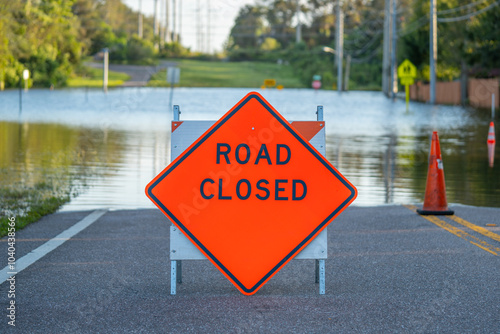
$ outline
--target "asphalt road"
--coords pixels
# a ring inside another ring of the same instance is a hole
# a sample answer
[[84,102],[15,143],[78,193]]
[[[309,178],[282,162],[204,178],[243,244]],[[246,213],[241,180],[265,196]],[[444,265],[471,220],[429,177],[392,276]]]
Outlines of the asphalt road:
[[[314,260],[293,260],[253,296],[243,296],[209,261],[183,261],[183,283],[177,286],[177,295],[170,296],[169,223],[159,210],[109,211],[92,224],[15,276],[15,299],[7,297],[12,285],[7,280],[0,285],[0,333],[11,333],[293,333],[500,333],[500,209],[454,206],[456,216],[462,218],[461,224],[447,217],[429,220],[416,214],[413,207],[397,206],[349,207],[329,226],[329,257],[326,263],[326,295],[318,295],[318,285],[314,283]],[[22,257],[88,216],[91,212],[64,212],[48,216],[16,233],[16,259]],[[0,240],[0,269],[7,265],[7,238]],[[9,325],[8,310],[11,300],[15,300],[15,327]],[[464,226],[464,221],[475,225]]]
[[[128,74],[130,77],[129,81],[124,82],[122,86],[127,87],[141,87],[146,86],[152,75],[156,73],[160,70],[169,67],[175,67],[177,63],[168,61],[162,61],[159,65],[155,66],[139,65],[131,65],[113,64],[109,64],[109,70]],[[87,62],[86,65],[91,67],[98,68],[102,68],[103,64],[94,62]]]

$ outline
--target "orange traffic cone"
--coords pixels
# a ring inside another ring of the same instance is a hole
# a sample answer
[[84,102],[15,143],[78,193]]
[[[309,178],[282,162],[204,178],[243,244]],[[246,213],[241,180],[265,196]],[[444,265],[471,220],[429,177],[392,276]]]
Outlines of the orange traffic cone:
[[443,164],[441,156],[439,140],[437,132],[435,130],[432,135],[431,145],[429,159],[429,163],[426,186],[424,203],[422,209],[417,209],[417,212],[422,215],[453,215],[454,211],[448,209],[446,197],[445,182],[444,177]]
[[492,120],[490,123],[487,141],[488,153],[489,166],[493,168],[494,163],[495,143],[496,143],[495,136],[494,122]]

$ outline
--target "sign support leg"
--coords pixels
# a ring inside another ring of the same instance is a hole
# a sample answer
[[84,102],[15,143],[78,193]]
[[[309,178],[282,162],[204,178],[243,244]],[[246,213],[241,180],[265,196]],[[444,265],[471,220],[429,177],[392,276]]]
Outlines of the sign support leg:
[[319,293],[320,295],[324,295],[325,293],[325,270],[325,260],[323,259],[317,260],[319,263]]
[[[324,296],[325,292],[325,260],[323,259],[316,259],[315,262],[315,283],[319,283],[319,294]],[[323,110],[323,106],[317,106],[317,121],[323,121],[324,119]]]
[[170,294],[172,295],[176,295],[177,271],[177,261],[171,261],[171,280],[170,278],[171,284],[171,290]]
[[319,259],[315,259],[315,283],[319,283]]
[[181,260],[177,260],[176,263],[176,282],[179,284],[183,283],[182,282],[182,262]]
[[323,121],[323,106],[317,106],[317,113],[316,111],[317,117],[317,121]]
[[180,115],[181,113],[179,105],[174,105],[173,108],[173,120],[175,121],[179,121],[180,119]]

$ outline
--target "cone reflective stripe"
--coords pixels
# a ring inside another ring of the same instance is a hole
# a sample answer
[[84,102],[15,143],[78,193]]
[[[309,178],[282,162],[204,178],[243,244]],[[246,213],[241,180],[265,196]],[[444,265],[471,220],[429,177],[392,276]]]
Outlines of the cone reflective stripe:
[[429,162],[426,186],[424,202],[422,209],[417,209],[417,212],[422,215],[453,215],[455,211],[449,210],[447,203],[445,185],[443,165],[440,149],[439,139],[436,131],[433,131],[429,157]]
[[494,123],[492,120],[490,123],[488,135],[487,142],[489,144],[495,144],[495,136]]

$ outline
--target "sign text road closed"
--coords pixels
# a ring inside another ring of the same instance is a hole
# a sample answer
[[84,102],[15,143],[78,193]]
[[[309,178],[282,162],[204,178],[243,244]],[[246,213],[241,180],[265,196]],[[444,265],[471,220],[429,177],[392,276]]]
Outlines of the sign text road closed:
[[249,93],[155,178],[146,188],[147,195],[223,274],[244,294],[253,294],[301,250],[344,209],[356,198],[356,189],[300,134],[258,93]]

